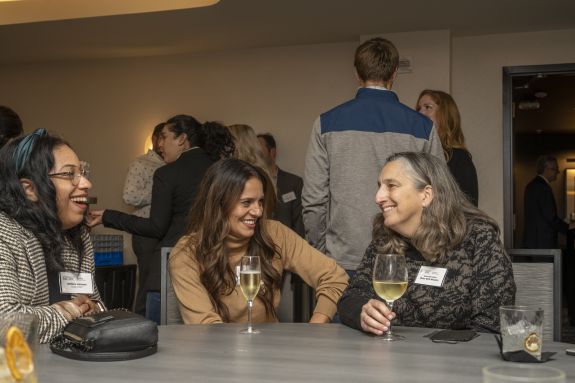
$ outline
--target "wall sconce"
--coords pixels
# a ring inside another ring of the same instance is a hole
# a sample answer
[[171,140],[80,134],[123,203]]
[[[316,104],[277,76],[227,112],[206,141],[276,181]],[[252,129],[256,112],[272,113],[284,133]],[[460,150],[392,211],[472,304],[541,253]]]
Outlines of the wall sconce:
[[148,151],[153,149],[153,146],[151,136],[148,136],[146,139],[144,146],[144,153],[145,155]]

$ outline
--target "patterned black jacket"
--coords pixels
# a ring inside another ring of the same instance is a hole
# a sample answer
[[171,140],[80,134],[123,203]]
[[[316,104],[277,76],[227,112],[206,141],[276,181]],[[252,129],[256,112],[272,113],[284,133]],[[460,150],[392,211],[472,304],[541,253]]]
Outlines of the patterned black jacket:
[[[505,252],[499,237],[491,226],[486,223],[474,222],[468,224],[468,230],[465,240],[459,245],[433,264],[427,261],[413,248],[406,252],[409,278],[409,285],[405,294],[394,303],[394,311],[397,315],[393,322],[394,325],[451,329],[469,328],[484,332],[490,329],[499,329],[499,306],[513,304],[515,299],[515,286],[510,258]],[[361,329],[360,318],[362,306],[372,299],[378,299],[372,286],[372,275],[376,254],[373,241],[367,249],[359,268],[338,303],[338,311],[343,323],[354,328]],[[422,265],[448,268],[442,287],[435,287],[413,283]]]

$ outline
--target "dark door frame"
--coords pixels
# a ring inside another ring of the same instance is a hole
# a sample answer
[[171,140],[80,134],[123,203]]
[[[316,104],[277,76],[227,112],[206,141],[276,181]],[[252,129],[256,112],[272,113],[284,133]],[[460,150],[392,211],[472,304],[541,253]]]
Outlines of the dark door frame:
[[504,246],[507,248],[513,248],[513,229],[515,225],[515,218],[513,208],[513,164],[514,142],[512,114],[513,114],[512,85],[512,78],[516,76],[520,76],[540,74],[552,74],[575,73],[575,63],[567,63],[565,64],[531,65],[527,66],[517,66],[503,67],[503,140],[503,157],[504,213]]

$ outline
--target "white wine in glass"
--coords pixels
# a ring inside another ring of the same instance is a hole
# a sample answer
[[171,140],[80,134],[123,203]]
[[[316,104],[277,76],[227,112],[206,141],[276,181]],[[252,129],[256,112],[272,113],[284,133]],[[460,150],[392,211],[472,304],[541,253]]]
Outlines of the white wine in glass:
[[374,279],[373,283],[376,294],[387,302],[393,302],[398,299],[404,294],[407,289],[408,281],[375,281]]
[[241,290],[248,302],[248,328],[240,331],[243,334],[258,334],[260,331],[253,328],[252,323],[252,316],[253,302],[259,292],[261,281],[261,275],[260,258],[257,256],[245,256],[241,258],[240,269],[240,286]]
[[[402,296],[407,289],[408,283],[408,273],[404,255],[394,254],[378,254],[376,258],[373,273],[373,286],[376,293],[379,297],[385,301],[390,310],[393,310],[393,303]],[[392,333],[390,324],[389,329],[380,339],[387,341],[395,341],[403,339],[404,337]]]
[[243,294],[248,301],[253,301],[257,295],[259,291],[261,282],[261,271],[240,271],[240,286]]

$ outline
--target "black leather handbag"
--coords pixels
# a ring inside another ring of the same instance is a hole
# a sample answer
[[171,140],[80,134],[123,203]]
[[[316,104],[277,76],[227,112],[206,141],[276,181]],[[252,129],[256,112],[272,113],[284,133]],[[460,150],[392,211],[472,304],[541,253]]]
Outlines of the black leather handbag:
[[78,318],[70,322],[59,335],[52,340],[50,346],[52,352],[72,359],[98,361],[115,361],[141,358],[153,354],[157,351],[158,331],[156,323],[132,312],[121,310],[110,310]]

